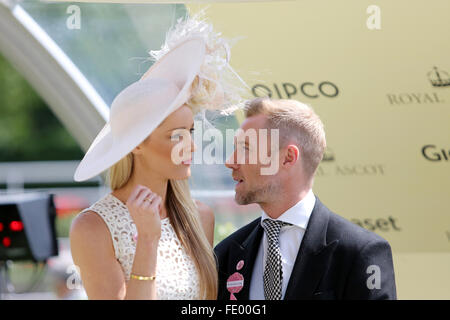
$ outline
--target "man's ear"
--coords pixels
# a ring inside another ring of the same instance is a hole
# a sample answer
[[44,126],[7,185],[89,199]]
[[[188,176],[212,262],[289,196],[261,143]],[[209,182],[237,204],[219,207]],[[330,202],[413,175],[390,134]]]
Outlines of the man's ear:
[[282,163],[285,166],[294,166],[300,158],[300,151],[298,147],[295,145],[291,144],[286,147],[283,160]]

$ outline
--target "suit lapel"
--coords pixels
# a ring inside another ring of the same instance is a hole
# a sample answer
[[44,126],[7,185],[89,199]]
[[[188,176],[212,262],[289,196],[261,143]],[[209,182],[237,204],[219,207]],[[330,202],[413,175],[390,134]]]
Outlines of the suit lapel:
[[[242,274],[244,278],[244,285],[242,289],[239,293],[234,294],[237,300],[249,300],[249,291],[253,268],[256,257],[262,237],[263,233],[263,229],[260,223],[260,219],[257,219],[255,226],[246,239],[240,244],[236,242],[235,244],[235,248],[230,259],[228,270],[230,270],[230,274],[228,276],[232,275],[234,272],[238,272]],[[240,271],[236,270],[237,263],[243,259],[244,265]]]
[[329,265],[329,262],[338,243],[338,239],[330,243],[326,243],[326,234],[329,218],[329,210],[316,198],[316,202],[306,229],[294,266],[286,291],[284,299],[287,300],[310,299],[313,295],[324,273]]

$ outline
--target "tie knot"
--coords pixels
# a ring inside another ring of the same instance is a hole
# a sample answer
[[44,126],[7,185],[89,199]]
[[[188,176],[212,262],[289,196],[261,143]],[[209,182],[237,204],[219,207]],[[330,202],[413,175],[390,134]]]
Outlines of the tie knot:
[[279,220],[265,219],[263,221],[263,226],[267,234],[267,236],[270,242],[274,241],[277,242],[279,237],[279,233],[280,233],[282,227],[288,225],[292,225],[290,224]]

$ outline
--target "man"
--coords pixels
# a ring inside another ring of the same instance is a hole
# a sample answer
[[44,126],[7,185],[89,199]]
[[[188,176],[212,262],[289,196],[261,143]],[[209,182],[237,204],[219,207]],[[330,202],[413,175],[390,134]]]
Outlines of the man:
[[[256,203],[263,209],[262,216],[235,232],[215,247],[219,268],[219,299],[275,299],[397,299],[391,249],[389,243],[381,237],[350,222],[330,211],[312,192],[314,174],[322,158],[326,144],[325,135],[322,122],[310,107],[294,100],[272,100],[268,98],[258,98],[249,102],[246,107],[246,118],[241,127],[242,131],[236,135],[236,148],[225,165],[232,170],[233,179],[237,181],[235,199],[241,205]],[[279,164],[274,174],[261,174],[269,165],[259,156],[256,162],[249,163],[249,156],[256,152],[256,146],[249,141],[251,136],[248,132],[257,132],[258,139],[264,132],[265,128],[271,139],[259,140],[258,148],[267,147],[272,160]],[[278,142],[272,138],[276,132],[279,136]],[[243,149],[248,153],[242,156]]]

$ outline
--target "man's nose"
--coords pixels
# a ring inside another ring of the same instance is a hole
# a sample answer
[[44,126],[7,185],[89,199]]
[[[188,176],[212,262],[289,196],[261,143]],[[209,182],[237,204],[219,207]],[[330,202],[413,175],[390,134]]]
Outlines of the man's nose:
[[225,164],[226,167],[230,169],[237,169],[239,166],[236,160],[236,152],[234,151],[226,161]]

